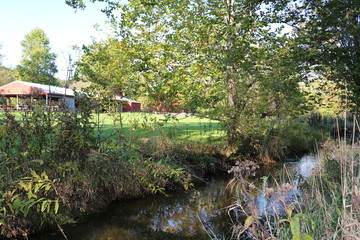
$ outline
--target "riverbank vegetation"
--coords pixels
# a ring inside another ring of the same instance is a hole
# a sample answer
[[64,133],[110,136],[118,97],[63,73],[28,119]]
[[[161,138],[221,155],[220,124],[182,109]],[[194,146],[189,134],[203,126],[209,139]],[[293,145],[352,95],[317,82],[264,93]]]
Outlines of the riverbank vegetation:
[[[140,118],[136,115],[124,124],[123,128],[117,126],[110,132],[106,125],[107,121],[99,121],[91,108],[94,104],[86,98],[78,98],[82,106],[75,112],[62,111],[56,112],[43,110],[41,105],[33,111],[12,114],[6,111],[1,121],[1,188],[1,230],[3,235],[8,237],[20,235],[25,237],[32,232],[48,226],[59,226],[81,219],[91,212],[99,211],[115,200],[142,197],[148,194],[161,193],[177,188],[190,189],[194,182],[198,181],[208,174],[226,171],[236,159],[242,159],[239,155],[234,155],[224,141],[215,135],[220,129],[209,127],[217,123],[213,121],[201,122],[188,136],[202,133],[192,141],[183,138],[184,134],[179,129],[189,129],[187,124],[202,120],[192,118],[183,124],[172,117],[149,115],[159,119],[150,121]],[[308,150],[316,138],[320,141],[325,133],[320,127],[316,127],[314,116],[300,120],[288,120],[277,126],[272,125],[272,141],[278,141],[273,148],[281,147],[281,153],[268,147],[267,157],[284,156],[289,153],[296,153],[295,149]],[[290,130],[295,126],[300,126],[308,131],[301,131],[297,128]],[[317,128],[317,136],[310,130]],[[263,164],[263,159],[259,158],[257,164]],[[166,128],[166,124],[170,124],[172,131]],[[116,126],[117,120],[111,123]]]
[[96,124],[92,118],[89,101],[83,99],[82,106],[75,112],[53,112],[40,109],[22,114],[19,121],[11,114],[7,112],[1,122],[1,142],[0,146],[1,158],[0,165],[1,183],[0,220],[2,235],[9,237],[20,235],[26,237],[28,233],[50,224],[59,226],[81,218],[81,216],[101,209],[114,200],[138,197],[180,187],[187,189],[192,186],[191,174],[196,175],[216,167],[213,157],[218,149],[212,146],[193,144],[177,145],[165,136],[143,140],[137,143],[127,136],[114,131],[111,137],[94,134]]
[[[360,173],[359,142],[348,144],[344,141],[331,140],[324,143],[319,151],[317,165],[310,171],[314,173],[310,176],[293,175],[285,170],[280,176],[270,176],[265,174],[261,179],[259,184],[250,181],[248,176],[256,172],[258,166],[252,162],[240,162],[229,171],[235,175],[229,186],[235,193],[236,199],[233,205],[229,206],[229,212],[234,222],[233,230],[229,239],[341,239],[358,239],[360,231],[360,198],[359,189]],[[256,190],[260,194],[251,194]]]
[[[235,165],[232,170],[240,184],[238,195],[242,197],[232,209],[240,209],[247,218],[234,229],[236,237],[259,238],[309,239],[326,236],[349,237],[357,230],[358,175],[357,152],[341,157],[334,156],[335,150],[326,155],[324,167],[316,177],[301,184],[304,197],[300,203],[283,201],[284,213],[259,219],[257,209],[252,209],[248,186],[244,178],[259,167],[290,157],[295,157],[318,148],[328,139],[347,138],[351,135],[346,118],[349,114],[358,114],[360,103],[359,76],[359,1],[317,0],[292,1],[214,0],[202,0],[130,1],[126,2],[93,0],[106,3],[104,11],[112,22],[108,37],[79,48],[81,56],[76,65],[75,80],[91,82],[87,90],[91,99],[79,96],[76,100],[78,108],[75,112],[45,110],[40,107],[34,111],[24,112],[16,117],[6,111],[0,122],[0,221],[2,235],[9,237],[20,235],[26,237],[31,232],[50,225],[57,226],[74,221],[91,212],[99,210],[113,200],[143,196],[181,187],[188,190],[196,179],[201,179],[206,173],[229,169],[229,163]],[[197,116],[182,119],[173,115],[123,114],[111,96],[121,94],[140,100],[145,108],[155,112],[159,106],[170,111],[181,111]],[[293,184],[284,184],[269,191],[283,193],[293,191]],[[72,0],[65,3],[77,9],[85,9],[85,1]],[[112,116],[111,120],[98,112],[105,109]],[[51,80],[51,68],[43,73]],[[345,122],[337,120],[344,111]],[[336,149],[346,149],[339,145]]]

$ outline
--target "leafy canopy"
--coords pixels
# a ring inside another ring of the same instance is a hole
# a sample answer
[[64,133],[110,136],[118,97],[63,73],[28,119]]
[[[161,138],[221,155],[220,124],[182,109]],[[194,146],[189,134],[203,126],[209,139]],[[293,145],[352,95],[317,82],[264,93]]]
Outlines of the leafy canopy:
[[35,28],[29,33],[25,35],[24,40],[20,43],[23,49],[21,62],[16,68],[17,76],[18,80],[44,84],[57,85],[57,81],[54,75],[58,72],[56,64],[55,65],[56,54],[51,52],[49,39],[48,38],[43,30],[38,28]]

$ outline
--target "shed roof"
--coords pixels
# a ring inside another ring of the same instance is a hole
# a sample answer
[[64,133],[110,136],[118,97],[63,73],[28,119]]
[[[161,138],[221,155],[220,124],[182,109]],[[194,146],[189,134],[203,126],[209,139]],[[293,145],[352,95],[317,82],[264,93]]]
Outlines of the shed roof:
[[[40,91],[45,94],[50,95],[62,95],[70,97],[74,97],[75,95],[73,90],[68,88],[59,87],[41,84],[22,81],[17,80],[2,86],[0,88],[1,89],[0,94],[31,94],[34,88]],[[17,86],[21,85],[29,87],[24,92],[24,89],[20,89],[22,90],[17,92],[17,90],[15,89],[11,89],[11,85]]]

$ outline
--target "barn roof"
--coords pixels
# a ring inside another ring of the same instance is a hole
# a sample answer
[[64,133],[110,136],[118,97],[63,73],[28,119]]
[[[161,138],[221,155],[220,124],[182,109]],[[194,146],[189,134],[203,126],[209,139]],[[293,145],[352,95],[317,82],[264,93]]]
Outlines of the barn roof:
[[50,94],[63,95],[71,96],[75,96],[74,92],[72,89],[60,87],[46,85],[42,84],[26,82],[22,81],[17,81],[20,82],[31,87],[37,88],[38,89],[42,91]]
[[[2,86],[0,87],[3,88],[8,88],[12,86],[10,85],[16,85],[20,84],[28,86],[28,87],[37,89],[42,92],[46,94],[53,95],[65,95],[69,97],[74,97],[75,95],[73,90],[68,88],[59,87],[41,84],[28,82],[22,81],[17,80]],[[23,92],[19,94],[25,94],[27,93]]]

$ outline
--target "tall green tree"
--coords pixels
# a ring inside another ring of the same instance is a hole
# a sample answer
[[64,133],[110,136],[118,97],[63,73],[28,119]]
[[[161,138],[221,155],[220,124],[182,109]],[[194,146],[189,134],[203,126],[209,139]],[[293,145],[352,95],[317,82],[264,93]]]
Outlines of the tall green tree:
[[34,28],[30,33],[25,35],[24,40],[20,43],[23,49],[21,63],[16,67],[17,77],[20,80],[37,83],[55,85],[58,84],[54,75],[58,72],[57,67],[55,63],[56,58],[56,54],[51,52],[50,43],[48,38],[43,30],[38,28]]
[[[222,121],[228,132],[228,141],[233,145],[256,146],[255,136],[261,134],[260,125],[266,119],[294,113],[295,106],[299,106],[300,95],[297,84],[301,76],[295,71],[297,65],[293,58],[294,54],[290,47],[292,39],[285,35],[279,35],[270,28],[271,15],[262,10],[264,1],[236,0],[192,0],[141,1],[133,0],[124,5],[109,1],[107,13],[117,24],[117,33],[121,42],[131,43],[131,51],[135,53],[129,65],[143,87],[145,93],[155,101],[170,102],[179,101],[190,109],[203,111]],[[72,1],[73,6],[77,7],[76,1]]]
[[108,38],[97,42],[94,42],[90,45],[82,47],[82,55],[81,59],[77,64],[77,73],[76,77],[82,80],[91,82],[94,84],[95,88],[105,90],[111,94],[117,94],[125,92],[128,97],[137,97],[137,90],[136,82],[132,81],[134,70],[131,66],[132,61],[134,61],[133,50],[126,45],[124,41],[121,42],[113,38]]
[[274,1],[273,8],[276,12],[273,13],[278,16],[281,21],[292,26],[294,30],[293,35],[296,39],[297,43],[296,47],[298,52],[297,59],[302,66],[304,73],[312,72],[331,81],[335,82],[339,86],[348,90],[347,98],[355,103],[359,110],[360,104],[360,2],[356,0],[302,0],[300,1],[290,0],[284,1]]

